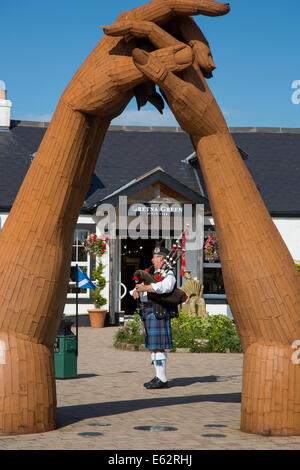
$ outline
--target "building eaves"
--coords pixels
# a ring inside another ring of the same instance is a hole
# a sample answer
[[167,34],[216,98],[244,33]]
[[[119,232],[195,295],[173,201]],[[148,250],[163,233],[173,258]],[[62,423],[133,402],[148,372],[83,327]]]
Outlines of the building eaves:
[[[201,193],[192,166],[182,162],[186,155],[190,156],[194,151],[188,135],[179,128],[138,128],[118,126],[111,126],[105,138],[83,210],[89,207],[141,175],[160,165],[166,170],[169,175],[199,194]],[[300,187],[299,183],[300,169],[300,129],[296,128],[231,128],[232,135],[237,146],[245,152],[249,157],[245,163],[261,193],[264,201],[270,213],[296,216],[300,206]],[[17,122],[12,120],[12,126],[9,132],[3,132],[0,136],[0,207],[2,211],[9,211],[29,167],[33,154],[37,151],[47,128],[48,123]]]
[[160,170],[157,170],[142,178],[138,178],[131,182],[131,184],[120,187],[119,190],[115,191],[101,200],[97,201],[93,206],[84,208],[84,211],[88,213],[94,212],[96,208],[104,202],[116,206],[118,205],[120,196],[125,196],[129,197],[142,190],[158,182],[163,183],[182,195],[196,203],[203,204],[208,211],[208,200],[192,190],[188,187],[165,172]]
[[[157,132],[168,133],[172,132],[177,133],[186,133],[181,127],[177,126],[132,126],[112,125],[109,127],[109,131],[139,132]],[[263,127],[228,127],[231,133],[245,133],[282,134],[300,134],[300,128]],[[11,120],[11,128],[16,127],[34,127],[47,128],[51,123],[47,122],[29,121],[15,120]]]

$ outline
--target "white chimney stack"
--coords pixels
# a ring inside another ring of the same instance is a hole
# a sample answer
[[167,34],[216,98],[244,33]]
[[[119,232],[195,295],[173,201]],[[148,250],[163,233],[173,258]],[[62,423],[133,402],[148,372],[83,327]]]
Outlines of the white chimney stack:
[[10,127],[10,119],[12,103],[10,100],[7,100],[7,95],[6,86],[4,81],[0,80],[0,131],[3,130],[8,130]]

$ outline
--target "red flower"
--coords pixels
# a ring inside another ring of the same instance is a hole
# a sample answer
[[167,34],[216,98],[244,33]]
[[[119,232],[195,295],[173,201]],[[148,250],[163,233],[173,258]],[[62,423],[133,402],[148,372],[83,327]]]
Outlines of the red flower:
[[163,280],[162,279],[161,275],[157,274],[155,277],[157,278],[159,282]]

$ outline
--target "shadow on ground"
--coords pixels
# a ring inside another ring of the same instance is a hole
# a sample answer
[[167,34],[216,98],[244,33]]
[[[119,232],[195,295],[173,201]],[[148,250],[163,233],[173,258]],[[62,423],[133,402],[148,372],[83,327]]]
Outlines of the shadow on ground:
[[191,377],[187,377],[177,378],[170,380],[170,386],[173,387],[182,387],[192,385],[197,383],[216,382],[224,382],[233,380],[237,377],[240,377],[240,375],[228,376],[220,376],[210,375],[212,376]]
[[109,402],[84,404],[61,407],[57,408],[57,427],[62,427],[67,426],[76,422],[91,418],[99,418],[119,414],[133,412],[139,410],[166,406],[205,402],[228,403],[241,403],[241,393],[226,393],[224,394],[217,394],[197,395],[177,397],[153,398],[147,399],[129,400]]
[[213,375],[209,376],[191,377],[189,377],[175,378],[171,380],[170,379],[169,385],[170,383],[170,387],[179,387],[188,386],[196,383],[217,382],[220,377],[218,376]]

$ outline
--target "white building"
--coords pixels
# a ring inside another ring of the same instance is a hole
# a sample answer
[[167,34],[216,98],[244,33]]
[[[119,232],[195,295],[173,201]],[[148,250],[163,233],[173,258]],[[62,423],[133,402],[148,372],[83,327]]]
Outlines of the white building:
[[[111,126],[103,144],[93,178],[80,215],[74,237],[72,265],[70,271],[70,284],[65,309],[67,315],[75,315],[75,281],[74,274],[76,264],[85,268],[90,277],[94,262],[84,251],[81,242],[90,233],[101,233],[109,215],[103,211],[109,207],[116,217],[115,236],[110,242],[109,249],[103,258],[107,285],[104,291],[111,324],[117,324],[119,312],[133,313],[136,304],[126,291],[134,287],[133,272],[138,268],[147,268],[151,263],[152,251],[158,238],[169,249],[176,235],[174,225],[192,210],[192,223],[195,227],[197,212],[199,246],[187,246],[186,257],[186,269],[204,284],[204,296],[209,314],[231,314],[224,289],[220,263],[206,263],[203,257],[203,240],[214,227],[205,185],[198,162],[188,135],[179,128],[131,127]],[[272,217],[294,259],[300,260],[300,187],[299,183],[300,151],[300,129],[260,128],[232,128],[231,132],[242,157],[257,185]],[[16,195],[47,128],[47,123],[10,121],[11,102],[7,99],[4,81],[0,83],[0,228],[2,227],[13,204]],[[140,236],[136,240],[131,237],[136,217],[144,212],[152,214],[152,222],[158,230],[153,239],[150,230],[140,230],[139,226],[134,229]],[[89,290],[81,290],[79,294],[80,324],[88,324],[87,310],[92,303]],[[183,283],[178,262],[177,273],[178,287]],[[128,231],[121,224],[126,211]],[[204,212],[201,217],[201,206]]]

